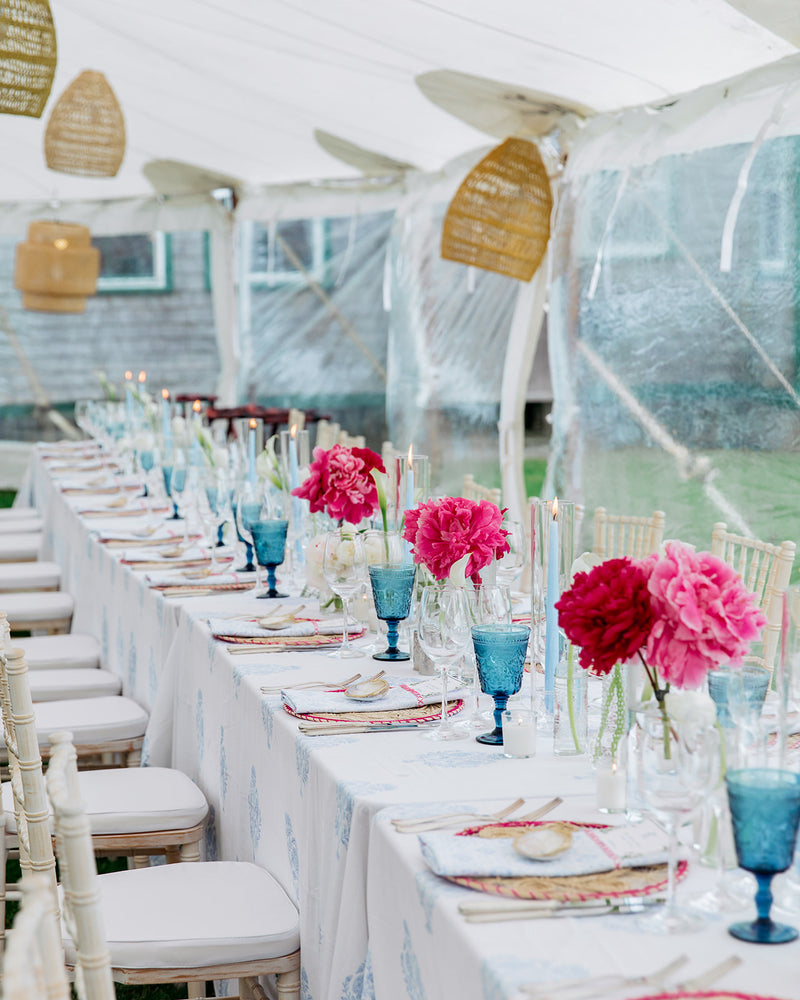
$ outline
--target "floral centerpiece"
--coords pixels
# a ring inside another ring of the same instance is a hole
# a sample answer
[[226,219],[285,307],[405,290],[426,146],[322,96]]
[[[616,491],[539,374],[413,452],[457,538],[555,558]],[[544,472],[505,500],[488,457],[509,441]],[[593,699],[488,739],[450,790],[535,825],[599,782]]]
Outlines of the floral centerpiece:
[[372,517],[379,508],[379,496],[374,471],[385,474],[385,468],[379,455],[367,448],[347,448],[338,444],[327,450],[315,447],[312,461],[309,465],[309,474],[304,483],[291,491],[293,495],[309,501],[311,513],[324,512],[337,521],[358,524],[364,519]]
[[500,558],[510,551],[506,530],[502,526],[504,512],[487,500],[474,501],[459,497],[446,497],[439,500],[420,503],[417,508],[405,511],[403,537],[412,544],[412,554],[415,562],[424,566],[437,581],[445,580],[455,571],[461,582],[468,577],[476,586],[481,584],[480,571],[491,563],[493,559]]
[[662,553],[637,562],[626,557],[606,560],[587,572],[579,572],[556,604],[560,624],[570,641],[580,648],[579,661],[583,668],[599,675],[607,675],[617,663],[638,659],[643,665],[651,691],[664,720],[665,754],[669,755],[670,710],[669,689],[696,689],[704,682],[707,672],[722,663],[739,663],[767,621],[735,570],[719,558],[679,542],[669,542]]

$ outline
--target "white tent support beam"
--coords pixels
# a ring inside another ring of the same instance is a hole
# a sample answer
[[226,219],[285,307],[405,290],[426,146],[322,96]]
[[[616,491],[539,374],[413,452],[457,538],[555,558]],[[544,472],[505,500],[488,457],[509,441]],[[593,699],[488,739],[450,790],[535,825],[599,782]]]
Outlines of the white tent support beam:
[[525,525],[526,519],[527,497],[524,478],[524,415],[526,394],[541,329],[547,293],[548,259],[544,258],[530,282],[520,284],[511,325],[504,366],[498,427],[503,497],[504,505],[508,507],[510,518]]

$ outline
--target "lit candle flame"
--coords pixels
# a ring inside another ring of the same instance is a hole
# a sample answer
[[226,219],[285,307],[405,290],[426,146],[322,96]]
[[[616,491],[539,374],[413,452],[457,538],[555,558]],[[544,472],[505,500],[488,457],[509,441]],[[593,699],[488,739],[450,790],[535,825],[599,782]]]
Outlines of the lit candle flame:
[[199,413],[202,407],[200,399],[196,399],[192,404],[192,408],[195,413]]
[[146,381],[146,372],[142,369],[138,374],[138,379],[139,383],[144,384]]
[[290,429],[290,435],[292,439],[296,438],[297,432],[297,424],[293,424]]
[[133,377],[132,372],[128,370],[128,371],[125,372],[124,376],[126,381],[130,381]]
[[558,501],[557,496],[553,499],[552,512],[553,521],[558,520]]
[[257,426],[257,422],[255,418],[251,418],[249,422],[249,426],[251,430],[255,430]]
[[161,391],[161,395],[164,400],[168,400],[170,396],[169,390],[165,388],[164,387]]
[[69,241],[63,237],[61,238],[57,238],[54,242],[54,247],[59,250],[66,250],[69,246]]
[[408,466],[411,467],[413,462],[413,444],[410,444],[407,458]]

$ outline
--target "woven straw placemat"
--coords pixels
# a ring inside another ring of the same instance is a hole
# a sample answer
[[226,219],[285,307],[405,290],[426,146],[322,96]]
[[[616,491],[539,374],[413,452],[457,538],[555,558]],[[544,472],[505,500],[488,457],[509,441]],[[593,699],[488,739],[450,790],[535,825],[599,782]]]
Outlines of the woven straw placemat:
[[[373,710],[338,713],[316,713],[298,714],[292,711],[290,707],[284,704],[284,709],[290,714],[303,721],[336,722],[357,722],[363,724],[377,724],[391,722],[418,722],[435,721],[441,717],[441,704],[420,706],[404,709],[387,711]],[[447,703],[447,715],[451,716],[462,710],[463,700],[455,700]]]
[[[329,635],[245,637],[237,636],[215,635],[215,638],[225,643],[268,647],[272,646],[297,648],[295,649],[335,647],[340,645],[342,640],[341,634],[337,633]],[[364,635],[366,628],[357,633],[349,632],[349,639],[359,638]]]
[[[667,864],[622,869],[587,875],[555,877],[534,876],[481,878],[460,876],[447,877],[449,881],[481,892],[524,899],[537,899],[566,901],[613,898],[619,896],[649,895],[667,889]],[[538,826],[539,822],[511,822],[469,828],[460,832],[458,836],[512,837],[526,828]],[[598,829],[606,828],[604,824],[565,822],[560,825],[572,828],[586,827]],[[689,865],[684,861],[680,861],[675,872],[677,880],[685,877]]]
[[[152,585],[150,589],[157,591],[180,589],[184,589],[190,593],[192,589],[203,590],[211,590],[215,592],[235,592],[252,590],[254,586],[253,582],[244,582],[217,584],[204,580],[194,581],[182,580],[177,580],[173,583],[167,584]],[[228,639],[232,642],[238,640]]]
[[722,990],[710,990],[712,991],[688,992],[674,992],[662,993],[636,998],[636,1000],[782,1000],[773,996],[760,995]]

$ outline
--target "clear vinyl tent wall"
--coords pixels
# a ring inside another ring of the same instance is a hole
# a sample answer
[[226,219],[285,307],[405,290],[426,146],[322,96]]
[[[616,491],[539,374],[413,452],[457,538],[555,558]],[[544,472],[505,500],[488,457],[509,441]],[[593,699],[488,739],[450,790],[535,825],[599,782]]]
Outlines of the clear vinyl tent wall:
[[800,397],[798,387],[800,336],[800,86],[795,85],[798,63],[794,59],[713,94],[703,91],[661,111],[593,123],[576,145],[561,188],[556,234],[551,244],[550,356],[555,398],[552,453],[544,495],[555,492],[583,504],[589,513],[599,504],[619,513],[646,514],[659,507],[666,511],[666,534],[709,548],[713,522],[726,521],[731,530],[771,540],[800,539],[800,513],[796,499],[800,482]]

